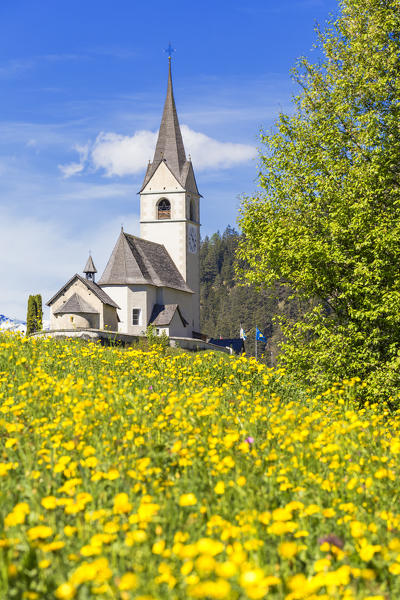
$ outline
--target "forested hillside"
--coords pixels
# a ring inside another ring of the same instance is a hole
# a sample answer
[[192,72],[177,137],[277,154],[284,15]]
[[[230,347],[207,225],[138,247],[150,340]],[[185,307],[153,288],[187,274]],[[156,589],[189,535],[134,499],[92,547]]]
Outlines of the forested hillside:
[[268,364],[275,364],[278,344],[282,334],[275,317],[280,316],[295,318],[302,312],[298,300],[289,300],[290,292],[289,287],[279,286],[259,291],[252,286],[240,286],[235,276],[235,256],[240,236],[236,230],[228,226],[222,235],[218,232],[202,240],[200,254],[201,308],[201,331],[213,337],[239,337],[240,325],[247,334],[246,352],[253,356],[255,348],[255,327],[258,326],[268,340],[267,344],[258,342],[258,354],[264,354]]

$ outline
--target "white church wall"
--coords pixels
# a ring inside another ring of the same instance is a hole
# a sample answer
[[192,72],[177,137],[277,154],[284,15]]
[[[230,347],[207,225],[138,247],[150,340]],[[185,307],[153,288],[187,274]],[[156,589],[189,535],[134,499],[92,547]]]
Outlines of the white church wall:
[[[135,335],[141,335],[145,333],[147,326],[153,307],[156,302],[156,290],[154,286],[148,285],[131,285],[128,290],[128,313],[130,316],[130,322],[126,332]],[[140,309],[140,321],[138,325],[132,325],[132,317],[133,309]]]
[[[190,170],[190,191],[186,192],[180,185],[163,162],[162,162],[141,194],[141,223],[140,236],[145,239],[163,244],[188,285],[196,293],[190,301],[185,302],[185,309],[189,319],[191,330],[200,331],[200,299],[199,286],[200,272],[199,257],[200,235],[199,231],[200,223],[199,196],[192,192],[195,188],[193,172]],[[171,219],[158,219],[157,210],[157,204],[161,198],[167,198],[171,204]],[[195,226],[197,237],[197,252],[193,253],[188,250],[188,231],[189,223]],[[192,201],[194,206],[194,218],[190,219],[191,214],[190,207]],[[163,303],[170,303],[167,299]]]
[[110,285],[108,286],[101,286],[102,288],[115,303],[120,307],[117,311],[120,322],[119,322],[116,330],[123,333],[126,332],[126,324],[128,320],[127,305],[127,293],[128,289],[127,286],[121,285]]
[[184,191],[182,185],[180,184],[167,166],[165,162],[161,162],[157,169],[144,189],[143,188],[142,194],[153,193],[151,194],[161,193],[165,190],[172,191]]

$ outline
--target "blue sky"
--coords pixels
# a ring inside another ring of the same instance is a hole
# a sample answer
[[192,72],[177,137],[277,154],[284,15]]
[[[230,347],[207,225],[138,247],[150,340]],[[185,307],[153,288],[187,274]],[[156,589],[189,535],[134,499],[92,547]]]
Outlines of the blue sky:
[[203,196],[201,216],[203,236],[236,224],[240,194],[252,194],[257,188],[257,151],[260,128],[270,129],[280,111],[291,112],[291,97],[296,90],[291,81],[289,71],[301,54],[313,58],[314,23],[324,24],[330,13],[337,14],[337,3],[332,0],[250,0],[246,2],[218,0],[193,3],[178,1],[145,3],[134,0],[50,0],[3,0],[0,4],[0,248],[0,313],[24,319],[28,293],[42,293],[45,301],[76,272],[82,271],[90,248],[96,265],[101,275],[123,222],[125,230],[138,235],[138,195],[147,161],[151,158],[165,98],[168,60],[164,51],[170,40],[174,48],[173,73],[175,97],[187,153],[191,154],[200,191]]

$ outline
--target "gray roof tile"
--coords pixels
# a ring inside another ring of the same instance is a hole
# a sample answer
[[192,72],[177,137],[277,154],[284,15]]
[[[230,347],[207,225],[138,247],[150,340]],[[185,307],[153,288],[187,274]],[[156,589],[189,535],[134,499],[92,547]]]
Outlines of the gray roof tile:
[[97,273],[97,269],[96,269],[92,258],[90,254],[89,257],[84,268],[83,273]]
[[73,283],[75,279],[79,279],[83,283],[105,304],[109,305],[116,308],[120,308],[106,293],[101,287],[95,283],[91,281],[87,280],[78,274],[76,274],[45,304],[49,307],[64,291],[67,288]]
[[78,294],[74,293],[63,305],[54,312],[54,314],[82,313],[91,313],[98,314],[98,311],[89,304]]
[[185,151],[181,132],[174,98],[170,62],[169,69],[167,93],[160,127],[153,162],[148,165],[141,191],[146,186],[162,161],[164,161],[180,184],[186,189],[186,184],[190,183],[188,191],[198,194],[198,191],[194,176],[188,179],[188,174],[192,170],[191,161],[186,159]]
[[178,304],[169,304],[163,305],[159,304],[155,304],[153,308],[149,323],[155,326],[166,326],[170,324],[176,311],[177,311],[181,319],[184,326],[185,326],[189,323],[184,318],[181,312],[180,308]]
[[149,284],[158,287],[167,287],[187,292],[192,293],[164,246],[159,244],[130,235],[122,231],[119,237],[98,285],[126,284]]

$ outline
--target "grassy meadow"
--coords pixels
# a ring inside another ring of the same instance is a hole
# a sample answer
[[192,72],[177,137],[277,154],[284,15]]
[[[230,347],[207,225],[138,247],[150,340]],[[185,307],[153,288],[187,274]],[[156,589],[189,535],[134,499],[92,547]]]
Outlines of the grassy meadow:
[[399,488],[400,423],[397,415],[376,406],[357,407],[357,391],[362,383],[355,380],[340,382],[322,394],[296,390],[283,373],[249,359],[210,353],[163,355],[161,351],[123,350],[74,341],[34,340],[3,334],[0,338],[0,598],[21,600],[154,599],[300,599],[392,600],[400,598],[400,521]]

